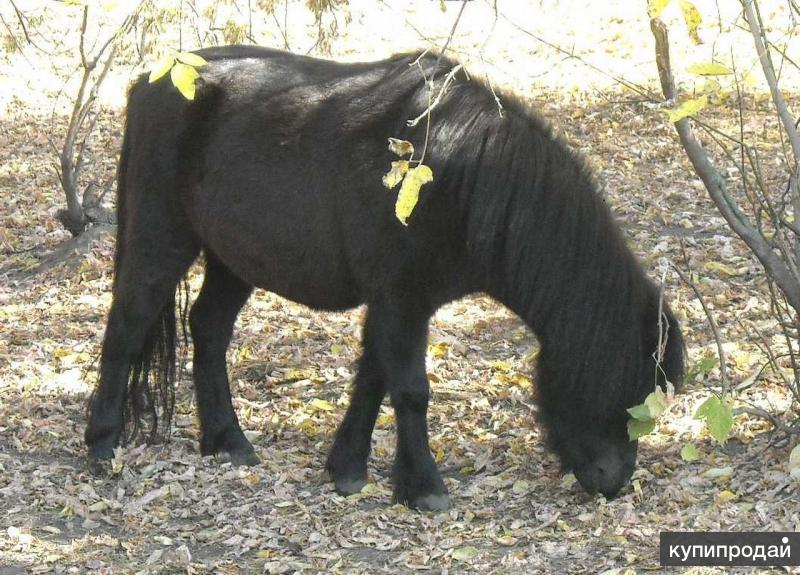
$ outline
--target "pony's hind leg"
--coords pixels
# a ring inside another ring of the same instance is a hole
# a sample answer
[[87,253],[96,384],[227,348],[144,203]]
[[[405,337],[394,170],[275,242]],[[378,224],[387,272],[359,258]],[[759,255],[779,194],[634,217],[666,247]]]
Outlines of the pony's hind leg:
[[363,349],[351,396],[351,401],[344,418],[337,431],[336,436],[328,457],[326,467],[334,482],[338,493],[348,495],[359,492],[367,481],[367,462],[371,447],[371,437],[379,409],[386,392],[371,332],[380,328],[373,325],[375,315],[368,309],[362,340]]
[[190,311],[190,324],[194,345],[193,369],[201,432],[200,450],[203,455],[227,453],[234,464],[254,465],[260,462],[252,446],[244,436],[232,405],[225,359],[236,317],[252,292],[252,287],[235,276],[212,254],[207,254],[204,282],[198,298]]
[[[84,435],[91,463],[113,457],[113,449],[121,442],[125,424],[125,407],[129,392],[129,377],[134,363],[146,372],[149,368],[152,357],[143,357],[154,351],[147,348],[148,338],[159,338],[160,320],[171,322],[174,330],[174,297],[180,278],[185,274],[198,252],[191,238],[187,237],[180,241],[176,237],[158,238],[153,234],[143,233],[136,242],[130,242],[125,248],[124,257],[119,258],[115,272],[112,304],[109,314],[101,352],[99,384],[93,394],[89,409],[88,424]],[[137,420],[141,415],[135,407],[129,416]],[[162,241],[171,243],[172,247],[166,250],[158,246]],[[141,406],[142,398],[130,398]],[[125,238],[119,238],[117,242],[124,242]],[[137,388],[136,393],[145,391]],[[134,426],[139,422],[131,421]]]

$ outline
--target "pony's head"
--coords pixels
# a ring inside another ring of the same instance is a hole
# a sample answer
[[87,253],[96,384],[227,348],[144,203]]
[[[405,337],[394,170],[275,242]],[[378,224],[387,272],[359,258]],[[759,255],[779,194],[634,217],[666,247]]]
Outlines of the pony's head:
[[[667,380],[675,386],[679,386],[683,376],[683,340],[677,321],[665,303],[660,324],[656,313],[649,313],[640,332],[640,357],[630,369],[615,369],[614,363],[622,361],[614,353],[631,353],[620,344],[609,346],[606,366],[590,366],[577,372],[590,379],[582,382],[564,381],[564,376],[571,371],[562,361],[552,361],[543,347],[537,368],[538,394],[540,416],[551,448],[560,458],[565,469],[572,471],[582,487],[589,493],[600,493],[609,498],[615,496],[631,477],[635,466],[639,441],[630,440],[627,429],[629,417],[627,409],[643,402],[646,396],[658,385],[665,389]],[[627,373],[626,381],[613,381],[603,380],[616,373]]]

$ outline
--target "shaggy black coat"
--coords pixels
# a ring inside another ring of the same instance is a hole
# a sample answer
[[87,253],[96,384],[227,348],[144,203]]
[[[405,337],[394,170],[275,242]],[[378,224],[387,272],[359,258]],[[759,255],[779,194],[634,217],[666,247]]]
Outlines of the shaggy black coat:
[[[428,320],[441,305],[470,293],[486,292],[523,317],[541,343],[536,379],[540,413],[554,449],[587,489],[612,495],[629,479],[637,446],[626,437],[626,408],[641,402],[656,384],[680,381],[683,369],[683,346],[677,322],[633,256],[583,162],[552,131],[531,108],[514,96],[502,95],[502,117],[490,89],[459,73],[432,114],[427,146],[425,121],[412,128],[406,122],[426,109],[430,98],[423,77],[438,77],[435,94],[454,62],[411,53],[372,63],[341,64],[261,48],[232,46],[199,51],[210,63],[202,69],[195,101],[185,101],[167,79],[150,84],[142,78],[131,88],[118,185],[119,226],[113,300],[102,353],[100,384],[92,399],[86,439],[92,459],[108,459],[130,425],[146,413],[150,432],[157,428],[157,415],[170,417],[176,285],[201,251],[206,255],[206,278],[189,317],[194,343],[194,370],[204,454],[227,452],[237,463],[258,461],[238,425],[231,403],[224,358],[236,316],[255,285],[317,309],[341,310],[368,303],[362,355],[351,402],[327,461],[338,490],[350,493],[364,485],[372,430],[382,399],[388,393],[397,414],[396,499],[421,508],[443,508],[449,501],[429,449],[425,417],[430,393],[424,367]],[[382,188],[381,178],[395,158],[386,148],[387,137],[410,140],[434,172],[406,228],[394,216],[395,193]],[[148,372],[161,373],[163,408],[158,409],[158,396],[148,393]]]

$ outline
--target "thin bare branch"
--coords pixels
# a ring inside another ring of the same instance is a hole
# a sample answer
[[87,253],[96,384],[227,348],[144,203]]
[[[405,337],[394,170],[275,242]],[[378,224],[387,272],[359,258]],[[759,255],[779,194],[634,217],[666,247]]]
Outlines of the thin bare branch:
[[[440,103],[443,96],[452,81],[459,70],[460,70],[464,67],[460,63],[452,68],[443,81],[439,91],[436,97],[420,115],[413,119],[407,121],[408,126],[413,127],[417,125],[419,121],[428,116],[433,109]],[[426,82],[432,90],[433,84],[433,78],[432,78]]]
[[[699,289],[695,283],[677,266],[673,265],[672,267],[683,282],[692,290],[699,302],[705,314],[714,337],[717,349],[719,360],[721,382],[724,393],[730,393],[730,382],[727,373],[726,358],[722,342],[722,337],[716,322]],[[685,247],[683,243],[681,245],[684,263],[690,274],[692,273]]]
[[[785,101],[779,89],[778,82],[765,41],[765,37],[760,20],[756,15],[757,5],[756,0],[741,0],[764,75],[770,89],[771,97],[782,122],[786,133],[789,138],[796,162],[800,159],[800,136],[795,126],[794,119],[789,112]],[[795,166],[792,171],[796,171]]]
[[442,57],[444,56],[453,38],[466,6],[469,0],[462,0],[461,6],[445,43],[439,53],[436,64],[437,64],[432,75],[431,82],[435,79],[435,74]]

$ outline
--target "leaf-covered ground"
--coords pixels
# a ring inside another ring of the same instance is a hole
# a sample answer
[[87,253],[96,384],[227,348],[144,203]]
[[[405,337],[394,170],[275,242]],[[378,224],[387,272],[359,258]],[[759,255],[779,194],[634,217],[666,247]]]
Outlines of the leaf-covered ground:
[[[395,438],[392,408],[383,407],[374,438],[369,484],[362,494],[346,498],[335,495],[323,472],[326,449],[345,408],[357,358],[363,309],[341,314],[318,313],[259,290],[242,312],[228,357],[236,408],[263,464],[246,469],[199,456],[191,387],[184,373],[172,441],[165,445],[128,447],[120,452],[113,478],[88,474],[82,441],[87,393],[96,380],[95,370],[109,299],[114,236],[97,233],[88,250],[59,261],[43,256],[68,238],[53,216],[62,203],[47,143],[51,118],[19,102],[8,106],[0,121],[0,353],[0,575],[31,573],[415,573],[642,573],[658,569],[658,533],[665,530],[800,530],[800,485],[788,476],[787,459],[791,443],[762,419],[737,415],[733,436],[724,448],[715,445],[692,417],[697,406],[720,384],[718,368],[697,376],[674,401],[654,434],[643,440],[633,484],[612,502],[586,495],[543,446],[530,396],[533,337],[515,316],[485,297],[472,297],[443,308],[433,321],[427,363],[434,396],[429,417],[432,447],[452,495],[453,510],[429,515],[391,505],[390,473]],[[587,155],[638,256],[653,277],[664,278],[673,305],[683,322],[692,366],[716,352],[706,317],[693,293],[669,271],[670,262],[685,268],[682,244],[722,332],[738,405],[753,405],[779,414],[789,406],[786,393],[769,378],[747,385],[764,361],[754,327],[769,339],[778,332],[768,319],[763,272],[724,225],[696,181],[662,113],[626,94],[565,95],[539,91],[532,97],[570,142]],[[120,111],[109,109],[101,117],[87,168],[100,183],[112,180],[121,127]],[[762,101],[747,101],[752,133],[769,133],[776,121]],[[699,462],[685,463],[678,453],[691,440],[703,453]],[[722,108],[716,119],[733,121],[735,110]],[[190,278],[195,294],[201,280],[199,267]]]

